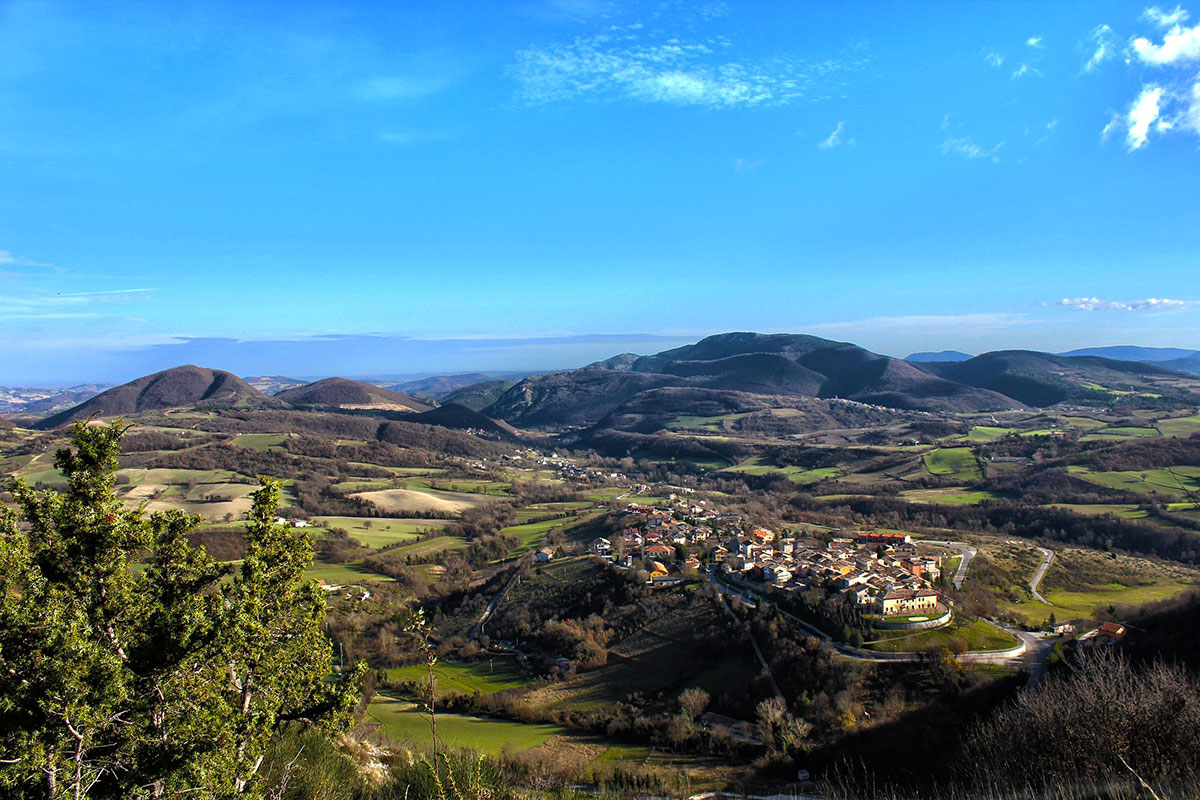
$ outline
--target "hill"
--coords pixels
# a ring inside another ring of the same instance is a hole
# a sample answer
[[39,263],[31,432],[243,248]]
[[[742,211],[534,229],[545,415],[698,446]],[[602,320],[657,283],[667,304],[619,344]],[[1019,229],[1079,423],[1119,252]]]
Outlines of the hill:
[[445,404],[457,404],[476,411],[480,411],[495,402],[506,391],[514,385],[514,381],[506,380],[490,380],[472,384],[444,395],[440,400]]
[[1176,348],[1147,347],[1127,345],[1128,346],[1113,346],[1082,348],[1059,354],[1066,357],[1085,356],[1093,356],[1115,360],[1154,363],[1160,363],[1180,359],[1200,356],[1200,351]]
[[335,377],[321,380],[278,393],[276,398],[293,406],[303,408],[381,409],[385,410],[422,412],[430,410],[432,406],[407,395],[370,384],[343,378]]
[[797,334],[730,333],[708,337],[696,343],[646,356],[621,355],[584,368],[523,379],[483,412],[518,425],[546,427],[593,424],[642,391],[671,387],[688,387],[791,397],[843,398],[900,409],[951,412],[998,410],[1016,405],[1011,399],[988,390],[952,382],[903,361],[879,355],[852,344]]
[[1193,402],[1200,397],[1200,384],[1194,377],[1154,364],[1114,360],[1092,356],[1059,356],[1031,351],[1012,350],[986,353],[964,362],[923,364],[921,368],[949,380],[1001,393],[1028,405],[1044,407],[1063,402],[1090,404],[1112,403],[1124,397],[1139,396],[1145,399],[1160,399]]
[[486,432],[507,440],[516,438],[516,431],[507,423],[499,422],[465,406],[451,403],[446,403],[436,408],[406,417],[407,421],[458,430]]
[[530,373],[501,374],[495,373],[472,372],[428,377],[397,383],[389,383],[379,382],[378,384],[395,391],[412,395],[416,397],[434,399],[440,401],[452,393],[479,383],[501,381],[514,382]]
[[1193,356],[1165,361],[1158,362],[1159,366],[1184,372],[1200,375],[1200,353]]
[[281,403],[263,394],[232,373],[190,365],[186,365],[159,372],[107,390],[80,404],[40,421],[36,427],[45,430],[96,414],[103,416],[124,416],[144,411],[199,406],[236,406],[279,407]]
[[273,395],[285,390],[304,385],[306,381],[283,376],[251,376],[243,379],[248,383],[265,394]]
[[952,350],[918,352],[911,354],[903,360],[915,363],[940,362],[951,362],[966,361],[973,357],[969,354],[960,351]]

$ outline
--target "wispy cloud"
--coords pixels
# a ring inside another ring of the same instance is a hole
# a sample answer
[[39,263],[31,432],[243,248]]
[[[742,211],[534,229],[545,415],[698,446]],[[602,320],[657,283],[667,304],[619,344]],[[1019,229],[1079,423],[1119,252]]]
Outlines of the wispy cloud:
[[735,59],[736,48],[726,40],[689,40],[648,32],[633,26],[613,27],[601,34],[576,38],[571,43],[541,46],[520,51],[508,72],[518,83],[517,98],[533,106],[575,99],[604,100],[622,99],[648,103],[721,108],[783,105],[805,97],[815,99],[837,82],[836,76],[853,66],[833,60],[811,61],[788,57],[765,59]]
[[0,319],[81,319],[105,315],[109,312],[94,308],[100,304],[111,304],[150,300],[156,290],[152,288],[130,288],[124,289],[89,292],[15,295],[0,295]]
[[1005,56],[998,52],[992,51],[984,56],[986,62],[991,66],[997,68],[1001,67],[1005,60]]
[[818,147],[822,149],[831,149],[843,144],[853,145],[857,142],[852,138],[843,139],[843,134],[845,130],[845,125],[844,121],[839,121],[836,126],[827,138],[818,143]]
[[1043,49],[1043,36],[1041,35],[1030,36],[1026,41],[1026,45],[1032,48],[1039,49]]
[[1117,52],[1116,37],[1111,27],[1105,24],[1101,24],[1094,28],[1089,37],[1093,51],[1090,57],[1083,67],[1084,71],[1090,72],[1097,68],[1100,64],[1114,57]]
[[1150,7],[1145,10],[1142,16],[1143,19],[1161,27],[1170,27],[1175,26],[1185,21],[1189,18],[1188,12],[1181,7],[1177,5],[1175,9],[1171,11],[1164,11],[1160,8],[1155,6]]
[[1142,300],[1122,301],[1110,301],[1092,297],[1082,297],[1078,298],[1064,298],[1056,302],[1042,303],[1043,306],[1059,306],[1073,308],[1087,311],[1108,310],[1131,311],[1164,311],[1183,310],[1200,306],[1200,301],[1159,298],[1151,298]]
[[1146,147],[1153,136],[1176,132],[1200,136],[1200,72],[1196,68],[1200,61],[1200,25],[1185,27],[1182,23],[1189,18],[1187,11],[1178,6],[1172,11],[1164,11],[1157,7],[1148,8],[1141,18],[1167,30],[1150,36],[1133,37],[1125,52],[1126,62],[1133,69],[1148,73],[1143,80],[1136,96],[1125,111],[1113,115],[1101,134],[1103,141],[1122,129],[1125,133],[1125,147],[1132,152]]
[[754,161],[742,158],[736,158],[734,161],[734,171],[739,174],[745,174],[761,166],[764,162],[760,160]]
[[957,155],[970,160],[983,159],[999,160],[998,154],[1006,142],[1002,141],[989,148],[981,145],[966,136],[947,138],[941,146],[941,152],[945,155]]
[[1011,78],[1014,80],[1028,75],[1038,77],[1042,77],[1043,73],[1038,69],[1026,63],[1021,63],[1017,69],[1013,71]]

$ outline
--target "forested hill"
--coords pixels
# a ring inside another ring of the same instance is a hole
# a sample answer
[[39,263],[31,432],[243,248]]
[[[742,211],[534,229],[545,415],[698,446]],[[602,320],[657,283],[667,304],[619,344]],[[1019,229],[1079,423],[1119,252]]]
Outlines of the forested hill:
[[121,416],[145,411],[198,406],[248,406],[268,408],[282,407],[283,403],[262,393],[232,373],[190,365],[186,365],[159,372],[110,389],[80,404],[38,422],[36,428],[50,429],[97,414],[103,416]]

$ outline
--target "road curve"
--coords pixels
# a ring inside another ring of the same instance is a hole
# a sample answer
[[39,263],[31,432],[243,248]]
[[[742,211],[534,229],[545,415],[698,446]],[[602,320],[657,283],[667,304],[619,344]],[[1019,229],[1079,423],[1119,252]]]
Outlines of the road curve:
[[1047,605],[1054,605],[1040,594],[1037,588],[1044,576],[1055,554],[1051,549],[1040,547],[1035,547],[1043,554],[1043,560],[1029,584],[1030,591],[1035,599]]
[[953,579],[954,589],[960,589],[965,579],[970,562],[978,553],[978,549],[967,543],[942,540],[929,540],[918,540],[919,543],[948,547],[959,551],[962,556],[962,560]]

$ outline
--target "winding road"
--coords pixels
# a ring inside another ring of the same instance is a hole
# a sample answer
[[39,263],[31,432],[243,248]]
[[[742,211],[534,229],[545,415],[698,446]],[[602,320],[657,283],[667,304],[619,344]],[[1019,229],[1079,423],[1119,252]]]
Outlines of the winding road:
[[1043,560],[1029,584],[1030,590],[1034,598],[1043,603],[1052,606],[1053,604],[1040,594],[1037,588],[1044,576],[1055,554],[1051,549],[1040,547],[1035,547],[1043,554]]
[[960,589],[965,579],[970,562],[978,553],[978,549],[967,543],[942,540],[919,540],[919,543],[941,546],[957,550],[962,555],[962,560],[953,579],[954,589]]

